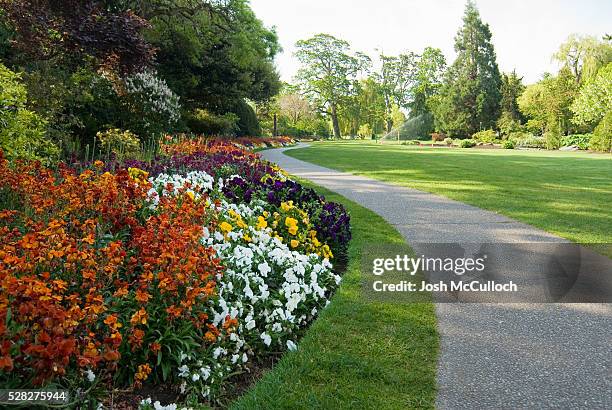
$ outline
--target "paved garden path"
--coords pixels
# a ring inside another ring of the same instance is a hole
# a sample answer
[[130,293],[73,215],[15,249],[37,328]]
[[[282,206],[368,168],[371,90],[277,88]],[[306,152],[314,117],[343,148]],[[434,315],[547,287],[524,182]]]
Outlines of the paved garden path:
[[[436,303],[436,310],[441,338],[441,347],[438,369],[438,390],[437,407],[443,409],[480,409],[561,408],[612,409],[612,304],[532,304]],[[425,242],[437,243],[554,242],[562,239],[504,216],[432,194],[326,168],[283,155],[284,148],[261,151],[263,157],[278,164],[288,172],[334,191],[382,216],[399,231],[410,244]]]

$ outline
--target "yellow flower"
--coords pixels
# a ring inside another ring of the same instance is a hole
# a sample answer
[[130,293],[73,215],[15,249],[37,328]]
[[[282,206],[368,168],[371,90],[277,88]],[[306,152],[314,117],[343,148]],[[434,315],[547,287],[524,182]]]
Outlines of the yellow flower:
[[298,230],[298,227],[294,225],[295,226],[292,226],[288,228],[288,232],[292,235],[296,235]]
[[187,190],[186,195],[189,197],[193,200],[195,200],[195,196],[193,192],[192,191],[188,191]]
[[246,242],[252,242],[252,238],[249,235],[245,234],[244,233],[243,238]]
[[283,211],[288,212],[293,206],[293,202],[291,201],[287,201],[289,202],[282,202],[281,204],[281,208]]
[[226,233],[229,233],[233,229],[232,225],[224,221],[219,226],[222,231]]
[[299,241],[298,241],[294,239],[292,240],[291,240],[290,244],[292,248],[296,248],[299,244]]
[[128,169],[128,173],[131,178],[137,182],[144,182],[148,179],[149,173],[141,169],[133,167],[129,167]]
[[286,217],[285,222],[285,226],[288,227],[297,226],[298,222],[296,219],[290,217]]
[[263,216],[259,216],[258,219],[257,225],[256,226],[258,230],[262,230],[266,228],[267,226],[267,222],[264,218]]

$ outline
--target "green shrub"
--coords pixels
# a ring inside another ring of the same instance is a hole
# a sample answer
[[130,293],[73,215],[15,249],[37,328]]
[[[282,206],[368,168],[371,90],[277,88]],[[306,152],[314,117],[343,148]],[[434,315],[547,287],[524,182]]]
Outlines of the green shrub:
[[420,141],[416,140],[406,140],[401,142],[400,145],[420,145],[421,143]]
[[444,139],[444,143],[449,146],[451,146],[453,143],[453,139],[449,137],[448,137]]
[[576,146],[581,149],[584,150],[588,149],[590,141],[593,135],[591,134],[572,134],[574,135],[563,136],[561,139],[561,146],[565,147],[566,146]]
[[260,136],[262,132],[257,116],[253,108],[246,102],[241,100],[237,103],[232,111],[234,113],[238,116],[237,128],[236,132],[238,136]]
[[516,132],[509,134],[508,139],[514,141],[516,146],[526,148],[545,148],[545,142],[543,137],[534,136],[534,135],[528,132]]
[[204,109],[197,109],[192,112],[185,115],[187,125],[192,132],[201,135],[233,135],[237,128],[238,116],[233,113],[229,113],[222,115],[216,115]]
[[486,130],[478,132],[472,135],[472,139],[478,141],[487,143],[491,143],[494,142],[497,138],[497,134],[491,129],[487,130]]
[[512,133],[520,131],[522,127],[519,121],[513,118],[508,112],[503,112],[496,124],[499,130],[500,130],[500,134],[504,137],[508,137]]
[[181,110],[180,97],[171,90],[163,79],[159,77],[155,71],[146,70],[128,77],[124,80],[125,92],[125,101],[128,110],[131,114],[126,128],[134,130],[144,141],[151,140],[163,133],[174,131],[181,118]]
[[546,131],[543,136],[546,149],[553,150],[559,149],[561,145],[561,136],[558,132],[552,131]]
[[590,141],[590,149],[597,151],[606,152],[612,152],[612,111],[609,111],[600,122],[593,132],[593,136]]
[[459,146],[462,148],[470,148],[475,146],[477,142],[475,140],[471,139],[463,139],[462,141],[461,139]]
[[505,149],[514,149],[515,147],[515,143],[513,140],[509,139],[503,141],[502,146]]
[[113,153],[118,160],[122,160],[128,158],[136,158],[141,149],[139,137],[128,130],[124,131],[114,128],[105,131],[96,133],[99,140],[102,151],[108,154]]
[[46,136],[46,120],[26,108],[27,94],[25,87],[20,81],[21,75],[13,72],[0,63],[0,147],[4,152],[6,157],[10,159],[24,159],[39,160],[47,164],[58,156],[59,150]]

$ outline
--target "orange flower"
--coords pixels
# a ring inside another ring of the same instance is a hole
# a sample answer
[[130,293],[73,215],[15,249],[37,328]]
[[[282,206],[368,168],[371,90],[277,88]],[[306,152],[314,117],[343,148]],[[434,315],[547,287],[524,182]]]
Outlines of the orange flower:
[[129,340],[132,346],[132,350],[133,350],[142,346],[144,335],[144,331],[140,329],[134,329],[131,335],[130,334]]
[[180,317],[180,316],[182,313],[183,309],[179,307],[173,305],[169,307],[166,310],[167,313],[176,318]]
[[8,356],[1,356],[0,359],[0,370],[4,371],[9,372],[13,370],[13,360]]
[[136,325],[140,324],[144,325],[147,323],[148,315],[145,309],[141,308],[140,310],[133,314],[133,315],[130,320],[131,325]]
[[145,303],[151,298],[151,295],[145,291],[138,289],[137,288],[135,298],[138,302]]
[[136,381],[141,383],[143,381],[147,379],[152,370],[150,366],[147,364],[142,364],[138,366],[138,369],[135,375],[135,377]]
[[151,352],[152,350],[155,354],[156,353],[161,349],[161,345],[159,343],[155,342],[152,342],[150,346]]

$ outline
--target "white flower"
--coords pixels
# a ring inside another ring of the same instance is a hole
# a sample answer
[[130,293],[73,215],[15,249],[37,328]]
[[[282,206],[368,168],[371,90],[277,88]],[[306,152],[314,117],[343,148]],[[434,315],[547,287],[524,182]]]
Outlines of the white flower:
[[266,333],[262,333],[260,336],[260,337],[265,345],[268,346],[270,346],[271,342],[271,336]]
[[251,329],[255,328],[256,324],[254,320],[249,320],[251,321],[247,322],[246,327],[247,330],[251,330]]
[[193,373],[191,377],[192,381],[196,382],[197,381],[200,379],[200,374],[196,373]]
[[92,370],[91,369],[87,369],[86,374],[86,376],[88,380],[90,383],[94,381],[96,377]]
[[189,367],[186,365],[182,365],[182,366],[178,368],[179,372],[179,377],[186,377],[189,373]]
[[169,404],[165,406],[161,405],[162,404],[158,401],[155,401],[153,404],[155,410],[175,410],[177,409],[177,405],[173,403]]
[[204,379],[205,380],[207,380],[209,377],[211,373],[211,371],[209,367],[208,366],[200,368],[200,373]]
[[262,263],[258,264],[258,269],[262,276],[266,277],[271,271],[271,269],[266,260]]
[[289,351],[296,351],[297,349],[297,345],[292,341],[287,339],[286,344]]

